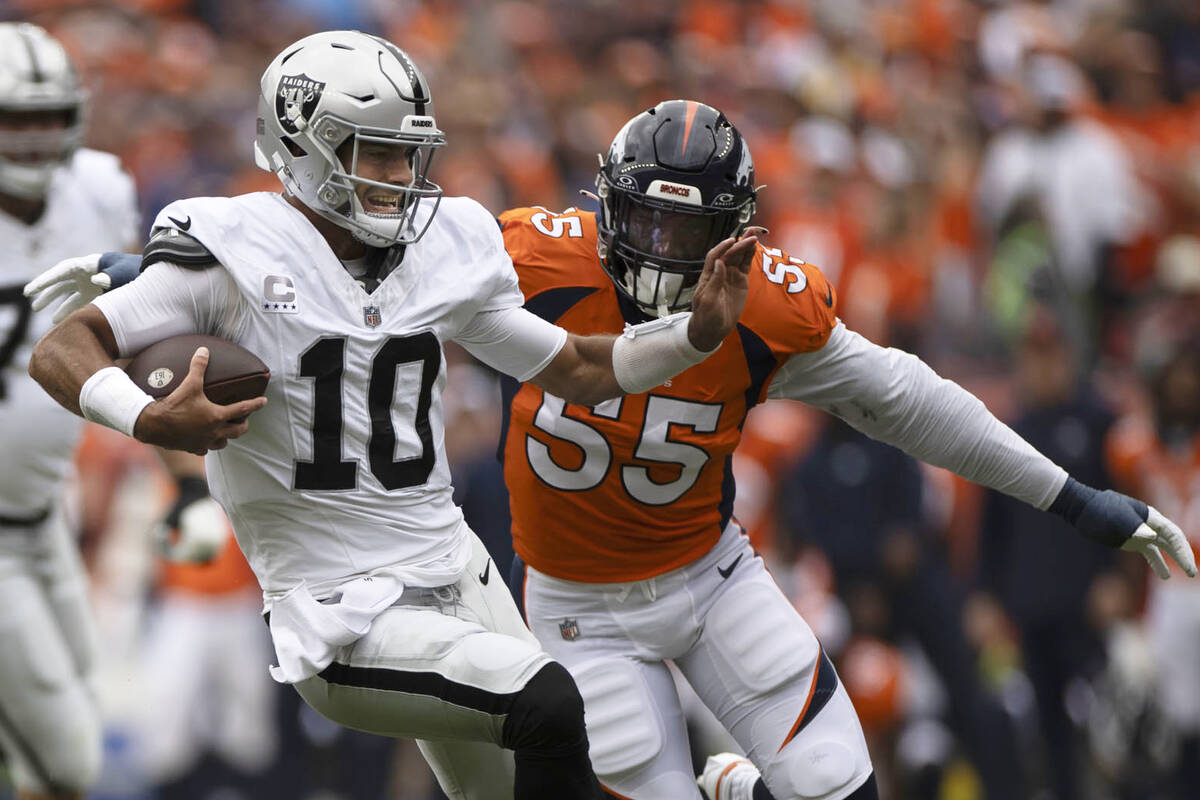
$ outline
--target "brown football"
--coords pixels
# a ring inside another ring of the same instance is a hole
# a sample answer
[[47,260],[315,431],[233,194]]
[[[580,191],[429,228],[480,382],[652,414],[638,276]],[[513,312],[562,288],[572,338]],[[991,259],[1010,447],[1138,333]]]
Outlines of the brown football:
[[204,379],[205,394],[215,404],[226,405],[264,395],[270,376],[270,370],[259,358],[244,348],[227,340],[212,336],[188,334],[171,337],[152,344],[137,354],[125,368],[132,380],[144,391],[156,398],[164,397],[176,389],[187,374],[192,356],[198,347],[203,346],[209,348],[210,356]]

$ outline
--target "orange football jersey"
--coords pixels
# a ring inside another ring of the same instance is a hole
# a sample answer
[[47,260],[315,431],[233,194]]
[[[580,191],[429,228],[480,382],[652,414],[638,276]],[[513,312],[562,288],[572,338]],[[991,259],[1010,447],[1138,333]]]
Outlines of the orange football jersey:
[[[734,490],[731,463],[748,409],[764,399],[769,381],[789,355],[820,349],[835,325],[835,291],[818,269],[775,249],[759,246],[751,269],[748,302],[737,326],[714,355],[647,393],[616,398],[593,407],[568,404],[527,383],[505,382],[505,422],[501,448],[512,513],[514,549],[527,564],[548,575],[581,582],[621,582],[645,579],[682,566],[709,551],[732,516]],[[597,233],[594,213],[569,209],[559,215],[537,207],[509,210],[500,217],[506,247],[516,267],[528,310],[577,334],[621,333],[631,304],[622,300],[596,254]]]

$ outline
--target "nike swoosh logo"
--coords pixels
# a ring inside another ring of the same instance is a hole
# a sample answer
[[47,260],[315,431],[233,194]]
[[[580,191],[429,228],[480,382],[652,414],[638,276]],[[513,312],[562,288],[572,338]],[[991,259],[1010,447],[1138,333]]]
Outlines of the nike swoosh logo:
[[831,286],[827,282],[827,293],[824,299],[827,306],[832,308],[833,304],[833,299],[832,290]]
[[190,216],[186,217],[184,221],[181,221],[168,215],[168,219],[176,225],[180,230],[185,231],[190,230],[191,222]]
[[479,579],[483,585],[487,585],[490,577],[490,568],[492,563],[491,559],[489,559],[482,574],[480,574]]
[[717,570],[723,579],[727,579],[738,565],[744,554],[740,554],[728,567],[722,568],[718,566]]

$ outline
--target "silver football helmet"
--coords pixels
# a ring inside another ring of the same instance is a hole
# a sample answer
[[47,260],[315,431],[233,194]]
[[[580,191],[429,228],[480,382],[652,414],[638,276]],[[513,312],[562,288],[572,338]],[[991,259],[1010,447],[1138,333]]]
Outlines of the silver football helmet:
[[0,23],[0,192],[34,201],[44,197],[54,171],[69,161],[82,142],[84,133],[84,104],[86,96],[64,47],[43,29],[32,23]]
[[[427,178],[433,153],[446,142],[435,121],[429,85],[409,56],[387,40],[355,31],[331,31],[308,36],[285,48],[270,64],[262,77],[255,145],[256,165],[279,176],[286,189],[312,210],[353,233],[361,241],[376,248],[415,242],[424,234],[440,201],[442,189]],[[379,146],[408,147],[411,178],[407,184],[381,182],[358,175],[361,149]],[[365,208],[356,190],[362,187],[378,190],[391,206]]]

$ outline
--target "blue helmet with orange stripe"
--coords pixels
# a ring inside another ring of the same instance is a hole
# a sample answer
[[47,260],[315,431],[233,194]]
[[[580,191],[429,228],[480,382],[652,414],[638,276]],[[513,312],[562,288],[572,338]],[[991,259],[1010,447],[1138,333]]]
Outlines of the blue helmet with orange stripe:
[[619,290],[651,317],[688,309],[708,250],[727,237],[740,235],[755,211],[754,170],[750,152],[740,133],[719,110],[695,101],[667,100],[631,119],[614,138],[595,182],[601,210],[598,220],[598,248],[601,261]]

